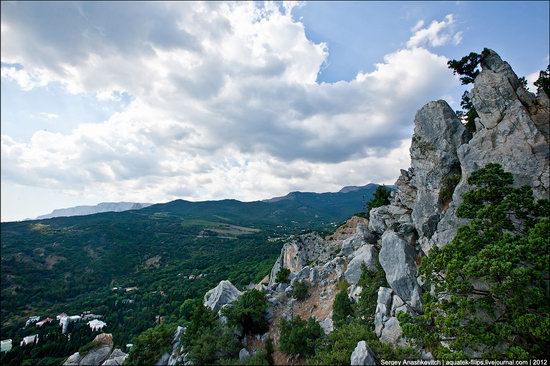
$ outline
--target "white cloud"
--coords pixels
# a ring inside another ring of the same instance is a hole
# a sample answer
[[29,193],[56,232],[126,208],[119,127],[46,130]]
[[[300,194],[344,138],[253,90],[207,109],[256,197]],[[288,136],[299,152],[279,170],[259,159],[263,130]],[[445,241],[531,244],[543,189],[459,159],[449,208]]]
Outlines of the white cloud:
[[59,115],[55,113],[44,112],[40,112],[39,115],[47,119],[55,119],[59,118]]
[[[68,134],[37,131],[29,141],[19,141],[2,134],[2,179],[14,183],[53,188],[101,200],[164,201],[180,197],[191,199],[235,198],[256,199],[283,194],[291,190],[335,190],[344,185],[374,182],[393,183],[400,169],[408,166],[408,149],[415,111],[428,101],[451,93],[456,83],[446,64],[447,59],[420,47],[427,42],[432,45],[442,41],[440,31],[430,31],[435,35],[417,40],[414,48],[398,50],[385,56],[371,73],[360,73],[350,82],[316,83],[317,74],[328,58],[328,45],[307,40],[303,23],[292,18],[292,4],[281,8],[273,3],[257,6],[253,2],[230,3],[100,3],[79,4],[56,3],[55,19],[33,18],[37,11],[29,11],[29,3],[3,3],[2,24],[6,23],[10,36],[2,44],[2,62],[20,63],[24,67],[18,70],[2,67],[2,77],[10,77],[27,89],[43,85],[44,81],[32,83],[23,75],[47,75],[43,80],[60,82],[71,93],[91,93],[101,100],[116,100],[123,92],[132,98],[125,109],[100,124],[82,124]],[[451,15],[443,21],[445,29],[453,21]],[[77,27],[69,36],[65,34],[69,26]]]
[[417,23],[411,30],[414,33],[407,42],[407,47],[411,48],[423,46],[439,47],[446,44],[452,40],[456,46],[462,41],[462,32],[455,33],[454,28],[455,20],[453,14],[449,14],[441,21],[432,21],[428,27],[424,27],[424,21],[422,20]]
[[419,20],[415,25],[412,29],[411,27],[411,32],[413,32],[413,33],[418,31],[419,30],[424,26],[425,22],[424,20]]

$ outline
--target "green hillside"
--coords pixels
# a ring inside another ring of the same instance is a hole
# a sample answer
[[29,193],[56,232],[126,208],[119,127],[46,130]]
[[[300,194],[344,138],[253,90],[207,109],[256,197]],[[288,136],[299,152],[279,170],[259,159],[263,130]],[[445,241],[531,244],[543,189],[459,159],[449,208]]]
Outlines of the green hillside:
[[[77,314],[87,311],[103,315],[117,344],[124,345],[140,332],[154,325],[156,315],[177,319],[181,306],[185,299],[200,296],[222,279],[229,279],[240,287],[259,280],[269,272],[285,238],[289,235],[312,229],[329,231],[352,214],[362,210],[364,199],[370,199],[376,186],[370,185],[352,192],[328,194],[303,193],[298,195],[300,199],[280,199],[275,202],[242,202],[234,200],[191,202],[180,200],[154,205],[140,210],[7,223],[1,223],[1,294],[2,338],[13,338],[15,344],[22,337],[36,331],[33,327],[22,328],[28,316],[35,315],[55,317],[58,313]],[[124,288],[138,287],[127,293]],[[197,280],[189,277],[201,275]]]

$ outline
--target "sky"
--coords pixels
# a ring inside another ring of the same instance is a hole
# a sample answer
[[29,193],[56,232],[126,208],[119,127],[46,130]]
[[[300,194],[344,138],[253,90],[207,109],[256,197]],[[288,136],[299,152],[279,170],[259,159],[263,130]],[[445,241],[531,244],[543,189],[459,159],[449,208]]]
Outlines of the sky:
[[392,184],[409,163],[409,149],[416,111],[431,100],[444,99],[457,110],[464,87],[446,66],[447,61],[487,47],[495,50],[531,83],[549,63],[549,2],[381,2],[205,2],[1,2],[1,221],[29,219],[59,208],[110,201],[165,202],[176,199],[199,200],[231,198],[248,201],[283,195],[291,191],[336,191],[344,186],[374,183]]

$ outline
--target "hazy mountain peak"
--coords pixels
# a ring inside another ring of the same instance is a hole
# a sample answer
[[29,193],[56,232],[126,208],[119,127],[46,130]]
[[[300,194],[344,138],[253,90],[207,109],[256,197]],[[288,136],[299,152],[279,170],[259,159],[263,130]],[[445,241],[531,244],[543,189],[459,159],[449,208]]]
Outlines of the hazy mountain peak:
[[137,209],[141,209],[153,205],[149,203],[121,202],[103,202],[96,205],[85,205],[53,210],[51,213],[39,216],[35,219],[47,219],[57,217],[79,216],[105,212],[118,212]]

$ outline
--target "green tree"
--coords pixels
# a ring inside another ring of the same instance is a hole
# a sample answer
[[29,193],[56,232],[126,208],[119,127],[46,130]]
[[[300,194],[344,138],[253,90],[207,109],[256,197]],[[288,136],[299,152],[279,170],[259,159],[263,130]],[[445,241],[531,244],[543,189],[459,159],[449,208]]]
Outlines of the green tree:
[[292,297],[298,300],[298,301],[302,301],[308,298],[309,294],[309,288],[308,284],[304,281],[295,281],[292,286]]
[[311,316],[307,321],[297,317],[289,321],[284,319],[281,320],[281,328],[279,347],[281,351],[288,354],[313,355],[316,347],[319,343],[323,335],[323,332],[318,322]]
[[367,207],[367,217],[370,217],[370,213],[371,209],[390,204],[389,200],[391,192],[386,186],[382,185],[378,186],[373,196],[372,200],[368,202]]
[[[435,246],[423,260],[420,270],[428,286],[433,286],[436,296],[425,293],[423,314],[415,318],[401,312],[399,316],[405,336],[433,349],[437,358],[463,358],[471,351],[484,352],[484,356],[495,358],[533,358],[548,357],[547,345],[550,341],[550,328],[548,282],[550,214],[549,200],[535,200],[530,187],[513,188],[513,176],[497,164],[489,164],[468,177],[468,183],[476,188],[463,195],[463,201],[457,210],[457,217],[469,219],[469,223],[460,227],[452,241],[441,249]],[[450,351],[439,343],[443,339],[449,341]]]
[[171,341],[176,327],[167,325],[161,325],[154,328],[150,328],[136,337],[134,341],[126,363],[133,365],[151,365],[156,363],[163,353],[169,350],[171,345]]
[[246,292],[236,300],[222,310],[222,313],[227,317],[229,325],[234,325],[241,326],[245,332],[257,334],[265,332],[268,328],[268,323],[265,316],[268,306],[266,298],[264,293],[255,289],[253,289]]
[[538,89],[542,89],[550,98],[550,66],[549,64],[546,70],[542,70],[540,71],[538,79],[534,82],[534,84]]
[[287,268],[282,267],[278,272],[277,272],[275,281],[278,283],[287,283],[290,272],[291,271]]
[[348,296],[346,289],[341,289],[336,295],[334,299],[333,308],[333,316],[332,318],[335,326],[338,327],[342,326],[353,313],[352,303]]

